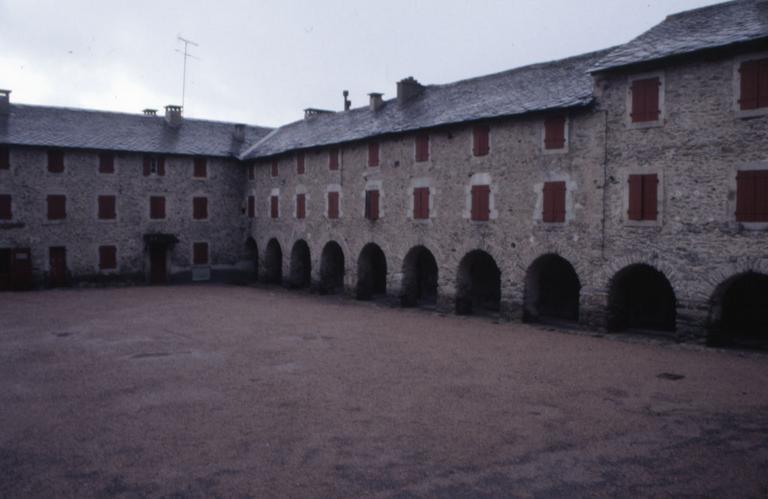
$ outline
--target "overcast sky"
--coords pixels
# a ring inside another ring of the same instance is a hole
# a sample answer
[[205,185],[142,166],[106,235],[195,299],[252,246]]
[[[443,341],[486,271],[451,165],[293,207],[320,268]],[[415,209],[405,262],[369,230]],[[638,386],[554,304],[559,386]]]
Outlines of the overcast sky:
[[412,75],[423,83],[444,83],[528,64],[570,56],[626,42],[675,12],[719,2],[715,0],[397,0],[378,1],[304,0],[196,1],[164,0],[0,0],[0,88],[10,88],[14,102],[135,112],[181,102],[182,58],[179,34],[200,44],[190,50],[198,59],[189,60],[185,116],[276,126],[300,119],[305,107],[342,109],[342,89],[349,89],[353,106],[366,104],[368,92],[383,92],[386,98],[394,96],[396,80]]

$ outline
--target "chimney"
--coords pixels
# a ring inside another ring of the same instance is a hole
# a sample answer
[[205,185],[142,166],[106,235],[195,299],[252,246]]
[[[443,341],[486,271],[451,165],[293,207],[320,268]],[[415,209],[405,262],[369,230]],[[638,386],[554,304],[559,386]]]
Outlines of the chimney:
[[233,134],[233,138],[235,141],[242,142],[245,140],[245,125],[243,124],[235,124],[234,127]]
[[156,116],[157,114],[157,110],[155,109],[150,108],[146,108],[142,110],[143,115],[148,116]]
[[376,111],[382,107],[383,105],[382,93],[369,93],[370,102],[369,106],[371,111]]
[[397,82],[397,100],[398,104],[403,104],[409,100],[421,94],[424,88],[417,80],[411,76]]
[[165,119],[168,125],[172,127],[179,127],[182,123],[182,107],[177,105],[166,105],[165,108]]
[[343,90],[344,104],[344,111],[349,111],[351,107],[351,102],[348,98],[349,94],[349,90]]
[[10,112],[10,96],[11,90],[0,89],[0,115],[8,115]]

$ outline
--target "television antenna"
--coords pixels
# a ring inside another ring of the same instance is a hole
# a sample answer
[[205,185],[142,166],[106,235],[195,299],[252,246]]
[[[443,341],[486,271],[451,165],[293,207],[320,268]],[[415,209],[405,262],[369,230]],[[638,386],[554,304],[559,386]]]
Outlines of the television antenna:
[[200,46],[195,42],[185,38],[177,34],[177,40],[184,43],[184,47],[183,51],[179,49],[174,49],[178,52],[183,54],[183,67],[182,90],[182,94],[181,105],[183,110],[185,102],[186,78],[187,60],[190,58],[200,60],[200,58],[194,56],[189,53],[189,45],[197,47]]

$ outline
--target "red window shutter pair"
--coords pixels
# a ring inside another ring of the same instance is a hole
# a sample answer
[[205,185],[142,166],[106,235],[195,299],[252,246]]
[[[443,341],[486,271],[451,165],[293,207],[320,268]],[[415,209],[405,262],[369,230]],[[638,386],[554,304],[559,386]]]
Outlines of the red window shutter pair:
[[379,142],[372,142],[368,144],[368,167],[375,167],[379,166],[379,160],[380,162],[379,153]]
[[328,219],[337,219],[339,216],[339,192],[327,192],[328,210]]
[[658,176],[655,174],[644,174],[642,175],[629,175],[629,207],[628,214],[630,220],[657,220],[657,202]]
[[102,270],[115,269],[117,266],[117,260],[116,255],[117,247],[109,245],[111,246],[99,246],[99,268]]
[[279,173],[278,161],[277,159],[273,159],[271,165],[271,176],[273,177],[277,177]]
[[193,265],[206,265],[209,263],[208,246],[208,242],[194,242],[193,245]]
[[98,218],[106,220],[109,219],[116,219],[116,197],[112,195],[103,195],[98,197]]
[[429,160],[429,134],[425,133],[421,133],[416,136],[415,141],[415,160],[418,162],[423,162]]
[[249,218],[255,218],[255,198],[253,195],[249,195],[248,198],[248,207],[247,209]]
[[305,173],[305,153],[303,152],[299,152],[296,156],[296,166],[297,174],[301,174],[300,175]]
[[300,194],[297,194],[296,199],[296,219],[304,219],[306,215],[306,197],[304,193]]
[[632,122],[643,122],[658,121],[660,113],[659,91],[661,83],[658,77],[653,78],[640,79],[632,81],[632,109],[631,114]]
[[750,110],[768,107],[768,58],[763,59],[747,61],[740,64],[740,97],[739,101],[741,110]]
[[378,220],[379,216],[379,190],[366,190],[365,195],[365,218],[373,221]]
[[473,154],[476,156],[483,156],[489,154],[489,135],[490,129],[489,125],[475,125],[473,128]]
[[64,171],[64,155],[63,151],[57,150],[50,150],[47,152],[48,162],[48,171],[54,173],[60,173]]
[[556,181],[554,182],[545,182],[543,190],[543,221],[547,223],[561,223],[565,221],[566,182],[562,181]]
[[764,222],[768,221],[768,171],[763,171],[756,170],[752,171],[740,171],[737,175],[737,195],[736,220],[742,222]]
[[12,199],[11,195],[5,194],[0,194],[0,220],[12,220]]
[[110,153],[99,153],[99,172],[109,174],[114,173],[114,155]]
[[47,195],[47,218],[50,220],[60,220],[66,218],[66,196],[62,195]]
[[161,196],[150,196],[150,219],[164,219],[166,215],[165,204],[165,198]]
[[6,146],[0,146],[0,169],[10,169],[10,148]]
[[145,155],[143,159],[143,172],[144,176],[148,176],[154,173],[159,176],[165,176],[165,164],[164,157],[158,156],[153,156]]
[[206,197],[193,197],[193,218],[197,220],[203,220],[208,218],[208,205]]
[[270,198],[270,214],[271,218],[276,219],[279,217],[279,197],[273,194]]
[[430,191],[428,187],[420,187],[414,189],[414,208],[413,215],[414,219],[429,219],[429,199]]
[[204,157],[196,157],[193,161],[193,176],[196,178],[207,178],[207,159]]
[[339,169],[339,148],[331,148],[328,153],[328,164],[329,170],[334,171]]
[[552,116],[546,118],[544,124],[544,135],[545,149],[554,150],[563,149],[565,145],[565,128],[566,118],[563,116]]
[[471,219],[474,221],[488,221],[490,212],[490,187],[487,185],[474,185],[471,189]]

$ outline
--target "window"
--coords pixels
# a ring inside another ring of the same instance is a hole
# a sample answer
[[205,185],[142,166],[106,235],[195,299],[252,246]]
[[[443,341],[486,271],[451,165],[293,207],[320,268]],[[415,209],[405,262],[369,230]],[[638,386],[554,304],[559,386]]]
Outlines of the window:
[[379,153],[379,142],[370,142],[368,145],[368,167],[375,167],[379,166],[379,160],[380,162]]
[[306,215],[306,198],[305,194],[301,193],[296,195],[296,219],[304,219]]
[[198,220],[204,220],[208,218],[208,201],[206,197],[193,197],[193,219]]
[[768,58],[752,60],[742,62],[739,69],[740,75],[740,97],[739,102],[741,110],[751,110],[768,107]]
[[102,195],[98,197],[98,218],[104,220],[112,220],[116,218],[116,197],[113,195]]
[[143,172],[144,176],[148,176],[152,175],[163,176],[165,175],[165,158],[161,156],[157,156],[145,155],[143,159]]
[[277,177],[279,173],[278,161],[277,159],[273,159],[271,165],[271,177]]
[[429,157],[429,133],[419,133],[415,138],[415,161],[420,162],[428,161]]
[[150,196],[150,219],[165,219],[166,215],[165,197],[161,196]]
[[551,116],[544,119],[544,145],[546,150],[557,150],[565,148],[565,128],[566,120],[565,116]]
[[483,156],[488,154],[490,145],[489,138],[490,126],[481,124],[473,126],[473,152],[474,156]]
[[542,221],[548,223],[560,223],[565,222],[565,215],[566,185],[565,181],[554,181],[552,182],[545,182],[543,188],[543,208]]
[[207,158],[203,157],[195,157],[193,160],[193,178],[207,178]]
[[248,199],[248,205],[247,210],[249,219],[250,218],[255,218],[255,196],[249,194]]
[[103,270],[117,269],[117,262],[116,253],[117,249],[116,246],[111,245],[99,246],[99,268]]
[[365,218],[369,220],[374,221],[379,219],[379,190],[365,190]]
[[339,148],[331,148],[328,152],[328,164],[329,170],[335,171],[339,169]]
[[628,214],[630,220],[657,220],[657,198],[658,178],[656,174],[644,174],[642,175],[629,175],[629,207]]
[[430,189],[427,187],[414,188],[413,197],[413,219],[429,219],[429,211]]
[[279,217],[279,197],[276,195],[272,195],[270,198],[270,214],[271,218],[276,219]]
[[59,150],[48,150],[47,153],[48,163],[47,161],[48,171],[52,173],[60,173],[64,171],[64,155],[63,151]]
[[10,148],[7,146],[0,146],[0,169],[10,169]]
[[11,195],[7,194],[0,194],[0,220],[12,220],[12,199]]
[[474,221],[488,221],[490,212],[490,187],[487,185],[473,185],[471,189],[471,219]]
[[103,173],[108,174],[114,173],[114,155],[111,153],[99,153],[99,173]]
[[47,195],[47,218],[50,220],[61,220],[66,218],[66,196],[62,195]]
[[206,265],[209,263],[208,246],[208,242],[194,242],[193,245],[193,265]]
[[659,77],[653,77],[633,80],[631,86],[632,100],[631,121],[635,123],[659,121],[660,111],[660,101],[659,99],[661,82]]
[[296,166],[297,174],[302,175],[305,173],[305,153],[303,152],[299,152],[296,156]]
[[330,219],[337,219],[339,216],[339,192],[327,192],[327,198],[328,206],[327,217]]
[[739,171],[737,175],[737,193],[736,220],[742,222],[768,222],[768,170],[756,170],[752,171]]

